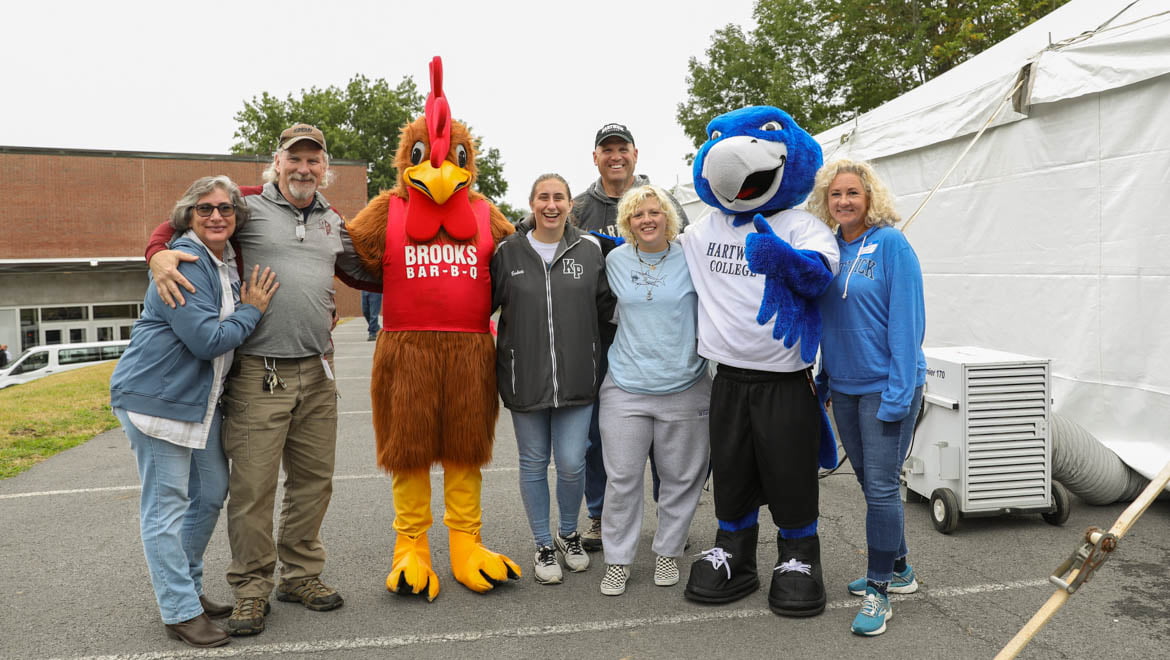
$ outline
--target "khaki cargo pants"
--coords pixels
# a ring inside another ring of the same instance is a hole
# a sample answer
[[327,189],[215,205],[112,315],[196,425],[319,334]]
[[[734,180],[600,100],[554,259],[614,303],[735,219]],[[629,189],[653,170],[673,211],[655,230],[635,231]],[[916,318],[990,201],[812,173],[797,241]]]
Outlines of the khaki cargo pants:
[[[296,359],[267,358],[284,384],[265,391],[267,374],[264,357],[237,354],[223,397],[224,406],[223,447],[231,462],[227,511],[228,531],[232,558],[226,577],[236,597],[269,597],[273,588],[276,563],[280,559],[282,581],[298,582],[321,574],[326,554],[320,538],[320,528],[331,498],[337,427],[337,403],[335,381],[327,375],[320,355]],[[273,510],[278,478],[282,463],[286,474],[277,537],[273,537]],[[332,373],[332,354],[327,356]]]

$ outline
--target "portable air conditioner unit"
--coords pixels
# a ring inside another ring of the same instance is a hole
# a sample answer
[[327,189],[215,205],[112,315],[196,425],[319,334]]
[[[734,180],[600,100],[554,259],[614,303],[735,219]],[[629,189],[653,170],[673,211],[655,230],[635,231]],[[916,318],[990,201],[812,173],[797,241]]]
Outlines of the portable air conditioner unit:
[[1069,517],[1069,495],[1062,485],[1051,480],[1052,442],[1050,431],[1051,378],[1049,360],[974,347],[926,348],[927,372],[922,416],[915,430],[913,444],[902,471],[904,501],[912,492],[929,499],[932,522],[942,534],[956,530],[960,517],[1000,515],[1006,513],[1041,513],[1048,523],[1060,525]]

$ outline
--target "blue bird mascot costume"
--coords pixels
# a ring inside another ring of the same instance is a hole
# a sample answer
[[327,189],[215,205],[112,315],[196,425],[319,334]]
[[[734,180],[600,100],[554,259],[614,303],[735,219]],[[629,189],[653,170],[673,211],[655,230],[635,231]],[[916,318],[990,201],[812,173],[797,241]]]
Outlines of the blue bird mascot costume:
[[824,223],[806,211],[794,209],[810,192],[823,157],[819,145],[786,112],[774,107],[752,106],[719,115],[707,125],[707,139],[694,160],[694,186],[701,200],[717,209],[685,232],[682,241],[699,300],[699,353],[718,364],[710,406],[711,456],[718,530],[714,546],[693,563],[685,591],[686,598],[703,603],[729,603],[759,589],[756,559],[759,506],[766,503],[777,528],[778,557],[772,574],[768,600],[773,612],[787,616],[812,616],[823,612],[826,603],[818,538],[818,465],[829,468],[836,466],[836,446],[810,372],[819,346],[821,324],[816,301],[839,268],[836,240]]

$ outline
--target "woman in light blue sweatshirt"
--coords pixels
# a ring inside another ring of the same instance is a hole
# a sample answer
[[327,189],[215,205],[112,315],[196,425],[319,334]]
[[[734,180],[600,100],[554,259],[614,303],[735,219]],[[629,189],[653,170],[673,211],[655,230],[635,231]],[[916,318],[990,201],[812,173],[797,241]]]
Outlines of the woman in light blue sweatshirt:
[[913,593],[918,587],[912,567],[908,564],[903,511],[899,490],[899,474],[911,441],[925,381],[925,359],[922,347],[925,329],[925,309],[921,269],[913,248],[894,224],[899,221],[890,194],[867,163],[841,160],[826,165],[819,173],[807,207],[837,233],[841,270],[818,301],[823,320],[822,369],[817,382],[833,413],[840,438],[861,485],[867,504],[866,526],[868,563],[867,576],[849,583],[849,592],[865,598],[851,629],[855,634],[871,636],[883,633],[891,613],[887,593]]

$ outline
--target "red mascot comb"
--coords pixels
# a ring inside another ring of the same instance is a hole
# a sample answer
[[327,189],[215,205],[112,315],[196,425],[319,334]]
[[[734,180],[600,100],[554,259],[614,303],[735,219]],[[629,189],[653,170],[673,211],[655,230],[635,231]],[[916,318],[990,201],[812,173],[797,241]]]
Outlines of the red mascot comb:
[[439,168],[448,155],[451,141],[451,122],[449,105],[442,88],[442,62],[440,56],[435,56],[430,64],[431,90],[426,101],[424,111],[431,145],[430,159],[432,167]]

